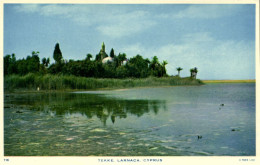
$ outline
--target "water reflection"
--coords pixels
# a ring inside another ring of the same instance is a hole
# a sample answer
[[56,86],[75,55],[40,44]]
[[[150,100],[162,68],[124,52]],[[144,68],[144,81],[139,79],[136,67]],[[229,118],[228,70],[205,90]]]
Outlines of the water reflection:
[[113,97],[108,97],[103,94],[86,94],[64,93],[54,93],[50,94],[42,94],[20,95],[13,95],[9,97],[5,103],[8,104],[12,104],[18,106],[24,106],[32,110],[38,110],[58,116],[70,115],[78,113],[88,118],[92,118],[96,116],[105,126],[108,119],[115,123],[117,119],[127,118],[128,115],[134,115],[140,117],[147,113],[151,113],[155,114],[155,115],[159,113],[160,109],[166,110],[165,101],[159,100],[128,100],[120,99]]
[[[14,156],[24,156],[28,155],[45,156],[88,156],[92,155],[101,156],[148,156],[199,155],[232,156],[255,155],[255,139],[256,135],[255,120],[255,84],[213,84],[197,87],[182,87],[154,88],[132,89],[124,92],[120,91],[105,91],[97,93],[88,94],[84,93],[42,93],[4,94],[4,127],[5,155]],[[224,104],[220,111],[219,105]]]

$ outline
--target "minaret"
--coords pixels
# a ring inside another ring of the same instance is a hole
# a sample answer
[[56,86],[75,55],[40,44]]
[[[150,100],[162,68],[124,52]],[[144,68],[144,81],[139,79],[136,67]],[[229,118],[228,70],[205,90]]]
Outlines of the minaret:
[[103,41],[102,46],[100,52],[101,56],[101,60],[103,60],[105,56],[105,45]]
[[103,41],[102,46],[102,51],[105,52],[105,45]]

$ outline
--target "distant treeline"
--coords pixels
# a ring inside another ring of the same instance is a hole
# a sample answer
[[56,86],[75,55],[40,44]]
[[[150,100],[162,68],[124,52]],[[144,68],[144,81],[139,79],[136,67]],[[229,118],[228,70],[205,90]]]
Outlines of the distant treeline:
[[167,61],[160,62],[156,55],[150,60],[146,58],[145,60],[141,55],[137,55],[129,59],[128,60],[125,53],[119,53],[117,56],[114,52],[114,49],[112,48],[109,55],[105,52],[105,44],[103,43],[100,51],[95,57],[95,59],[91,59],[94,57],[90,54],[87,54],[85,59],[81,60],[72,60],[74,59],[67,60],[63,59],[62,53],[59,46],[59,43],[57,43],[54,48],[53,57],[56,63],[50,64],[50,58],[44,58],[40,60],[39,56],[39,52],[33,51],[31,55],[29,55],[25,58],[17,60],[15,54],[9,55],[4,56],[4,75],[14,75],[14,74],[22,76],[26,75],[29,73],[44,75],[48,74],[57,75],[71,75],[79,77],[109,78],[145,78],[150,76],[157,77],[167,77],[166,69]]

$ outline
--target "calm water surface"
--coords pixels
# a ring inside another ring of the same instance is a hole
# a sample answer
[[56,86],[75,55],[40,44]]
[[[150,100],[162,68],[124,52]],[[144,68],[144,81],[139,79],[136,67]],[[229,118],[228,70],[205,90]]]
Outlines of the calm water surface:
[[146,88],[139,88],[123,90],[67,93],[49,93],[5,94],[4,105],[4,155],[24,155],[71,156],[76,155],[93,156],[136,156],[155,155],[160,156],[187,155],[214,155],[218,156],[227,155],[231,156],[250,155],[255,155],[255,83],[229,84],[211,84],[200,86],[174,87]]

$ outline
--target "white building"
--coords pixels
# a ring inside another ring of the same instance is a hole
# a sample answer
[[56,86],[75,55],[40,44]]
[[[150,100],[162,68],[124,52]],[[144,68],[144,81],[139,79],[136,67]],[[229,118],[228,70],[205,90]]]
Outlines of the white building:
[[113,58],[111,57],[107,57],[103,59],[102,62],[104,64],[108,63],[109,62],[113,62]]

